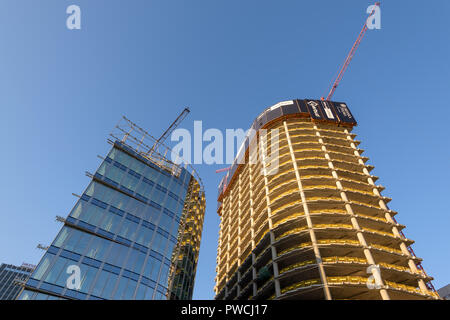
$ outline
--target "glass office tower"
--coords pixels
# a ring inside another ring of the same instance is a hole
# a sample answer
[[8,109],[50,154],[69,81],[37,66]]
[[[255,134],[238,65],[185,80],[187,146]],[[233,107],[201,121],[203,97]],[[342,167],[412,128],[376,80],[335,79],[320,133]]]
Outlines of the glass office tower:
[[[129,129],[122,139],[109,140],[114,145],[94,175],[89,175],[92,180],[66,219],[60,218],[64,225],[27,282],[19,299],[127,299],[145,300],[156,299],[191,299],[199,251],[205,205],[204,191],[195,171],[176,165],[144,144],[142,139],[132,136]],[[144,138],[148,138],[148,133],[128,122],[131,128]],[[79,286],[74,278],[79,267]]]

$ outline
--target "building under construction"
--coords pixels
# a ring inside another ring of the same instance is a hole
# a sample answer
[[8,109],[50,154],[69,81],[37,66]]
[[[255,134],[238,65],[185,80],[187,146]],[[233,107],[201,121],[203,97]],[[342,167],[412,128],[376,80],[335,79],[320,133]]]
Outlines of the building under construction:
[[258,133],[253,137],[248,135],[233,164],[219,186],[218,211],[221,218],[216,271],[215,299],[279,299],[435,299],[439,298],[421,264],[421,259],[415,255],[411,248],[413,241],[405,237],[401,230],[406,227],[395,220],[396,212],[387,208],[390,199],[380,194],[384,187],[376,184],[377,177],[370,173],[372,169],[351,129],[357,124],[345,103],[315,100],[294,100],[282,102],[267,109],[257,117],[251,128]]
[[[176,164],[164,157],[170,150],[162,144],[165,138],[189,110],[185,110],[159,140],[153,137],[143,129],[124,117],[111,135],[111,149],[94,174],[86,173],[92,180],[66,218],[56,217],[63,225],[51,246],[38,246],[46,251],[44,256],[26,283],[18,299],[25,300],[69,299],[86,300],[112,299],[117,300],[192,299],[192,297],[202,231],[205,203],[204,189],[200,179],[193,168]],[[77,268],[79,281],[74,281]]]

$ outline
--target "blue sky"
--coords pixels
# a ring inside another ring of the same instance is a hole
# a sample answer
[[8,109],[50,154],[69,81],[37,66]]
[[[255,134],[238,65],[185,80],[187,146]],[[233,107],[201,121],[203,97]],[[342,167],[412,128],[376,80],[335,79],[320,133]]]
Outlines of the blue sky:
[[[124,114],[158,137],[184,108],[189,105],[191,112],[180,127],[192,130],[194,120],[203,120],[203,128],[248,128],[255,117],[265,108],[280,101],[296,98],[319,98],[325,94],[361,28],[370,0],[324,1],[198,0],[192,1],[106,0],[1,0],[0,5],[0,97],[2,150],[0,160],[2,180],[0,187],[0,262],[19,264],[23,262],[37,263],[44,252],[34,248],[39,243],[50,244],[61,226],[55,220],[56,215],[66,216],[76,201],[71,192],[80,194],[89,182],[84,171],[94,172],[101,161],[95,155],[103,155],[110,149],[105,138]],[[382,1],[381,30],[368,31],[334,96],[335,100],[347,102],[359,124],[354,130],[380,181],[387,188],[382,194],[393,198],[390,208],[399,212],[397,220],[406,226],[405,235],[417,242],[413,247],[417,255],[423,258],[426,271],[435,278],[434,284],[438,288],[450,283],[448,239],[450,220],[448,208],[449,184],[449,127],[450,51],[448,14],[450,2],[445,0],[425,1]],[[219,218],[215,212],[217,188],[221,175],[214,172],[219,166],[199,165],[198,170],[205,184],[207,207],[194,298],[209,299],[213,296]],[[82,12],[82,30],[68,30],[65,23],[67,6],[78,4]]]

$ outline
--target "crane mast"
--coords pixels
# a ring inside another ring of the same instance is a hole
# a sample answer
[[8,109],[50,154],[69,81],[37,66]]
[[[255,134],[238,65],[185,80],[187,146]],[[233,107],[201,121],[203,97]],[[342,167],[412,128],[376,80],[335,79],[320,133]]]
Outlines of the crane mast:
[[186,107],[175,120],[166,130],[156,141],[152,147],[148,154],[151,154],[158,149],[159,146],[162,145],[167,138],[179,124],[180,124],[190,111],[190,109]]
[[[375,12],[375,7],[374,8],[370,15],[366,20],[363,27],[358,36],[345,60],[343,65],[340,70],[337,77],[334,82],[331,86],[331,88],[325,100],[330,100],[343,77],[343,76],[351,61],[368,28],[367,27],[367,22]],[[380,2],[375,2],[375,6],[380,6]],[[321,100],[324,100],[323,96]]]

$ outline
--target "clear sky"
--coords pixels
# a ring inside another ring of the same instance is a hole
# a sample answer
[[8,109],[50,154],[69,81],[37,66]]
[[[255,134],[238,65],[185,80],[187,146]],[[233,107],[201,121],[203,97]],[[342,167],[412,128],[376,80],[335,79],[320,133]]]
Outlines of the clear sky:
[[[106,138],[123,114],[158,137],[186,105],[192,110],[180,127],[192,130],[194,120],[203,120],[203,128],[248,128],[256,116],[265,108],[280,101],[297,98],[319,98],[325,94],[361,28],[371,1],[362,0],[330,1],[195,0],[191,1],[151,0],[1,0],[0,5],[0,102],[1,118],[0,135],[2,143],[0,162],[2,182],[0,186],[0,262],[19,264],[27,262],[36,264],[44,253],[36,248],[37,243],[50,244],[61,226],[55,219],[56,215],[66,216],[77,200],[71,193],[81,194],[89,181],[84,172],[95,172],[100,162],[98,155],[104,155],[110,148]],[[397,220],[406,226],[405,235],[417,242],[413,247],[438,288],[450,283],[449,216],[449,133],[450,45],[449,0],[421,1],[382,1],[381,30],[369,30],[333,99],[347,102],[359,124],[354,131],[375,168],[372,172],[387,189],[382,194],[393,198],[390,208],[399,212]],[[198,170],[205,184],[207,205],[194,295],[195,299],[213,299],[213,292],[219,219],[216,212],[217,185],[222,175],[213,171],[224,166],[199,165]],[[66,8],[72,4],[80,5],[82,14],[81,30],[67,30],[66,25]]]

